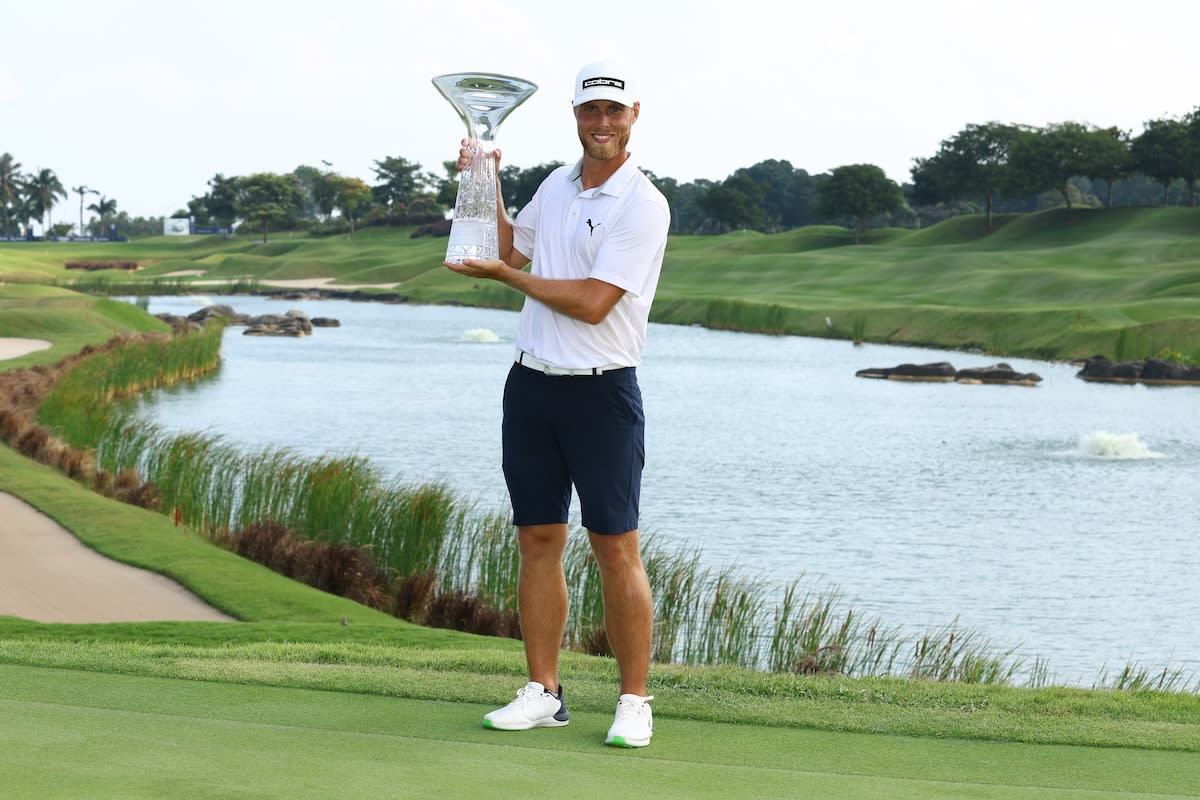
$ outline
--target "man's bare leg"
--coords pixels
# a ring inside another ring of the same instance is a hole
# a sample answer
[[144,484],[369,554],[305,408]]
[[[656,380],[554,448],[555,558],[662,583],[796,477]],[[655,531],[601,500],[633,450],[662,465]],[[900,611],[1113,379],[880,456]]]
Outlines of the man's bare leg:
[[640,556],[640,532],[636,529],[616,536],[588,533],[601,575],[607,632],[610,646],[618,663],[621,677],[621,693],[646,696],[652,637],[652,598],[647,575]]
[[518,530],[520,554],[519,588],[518,597],[522,636],[527,659],[530,680],[540,683],[550,692],[559,692],[558,663],[567,616],[567,590],[562,560],[567,540],[567,524],[521,526]]

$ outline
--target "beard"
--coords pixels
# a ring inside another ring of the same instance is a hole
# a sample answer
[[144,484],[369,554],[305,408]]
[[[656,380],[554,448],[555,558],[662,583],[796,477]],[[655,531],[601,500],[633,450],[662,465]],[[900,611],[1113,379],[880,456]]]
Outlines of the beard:
[[595,141],[590,134],[580,132],[579,136],[585,155],[595,160],[605,161],[610,160],[624,154],[629,140],[629,131],[615,133],[607,142],[601,143]]

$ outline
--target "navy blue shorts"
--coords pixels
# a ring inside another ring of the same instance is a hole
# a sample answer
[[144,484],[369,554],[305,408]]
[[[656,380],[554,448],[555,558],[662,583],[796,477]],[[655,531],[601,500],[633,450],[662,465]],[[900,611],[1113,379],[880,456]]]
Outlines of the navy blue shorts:
[[618,534],[638,528],[640,489],[645,454],[644,439],[645,422],[641,395],[634,368],[617,369],[594,376],[552,376],[514,363],[504,389],[502,438],[503,466],[516,526],[567,523],[573,485],[579,496],[583,527],[596,534]]

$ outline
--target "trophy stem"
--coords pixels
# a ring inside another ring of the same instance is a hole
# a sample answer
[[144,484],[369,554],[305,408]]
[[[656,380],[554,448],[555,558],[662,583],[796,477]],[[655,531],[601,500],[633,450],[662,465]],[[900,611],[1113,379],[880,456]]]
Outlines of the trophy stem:
[[499,258],[497,224],[497,187],[496,164],[490,144],[473,139],[471,160],[461,172],[452,225],[445,260],[454,263],[461,263],[465,258],[480,259],[494,259]]

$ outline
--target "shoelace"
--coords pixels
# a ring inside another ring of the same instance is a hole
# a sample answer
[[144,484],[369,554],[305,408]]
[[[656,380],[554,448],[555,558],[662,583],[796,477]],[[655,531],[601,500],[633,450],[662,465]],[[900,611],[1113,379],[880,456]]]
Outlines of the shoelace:
[[542,692],[528,686],[523,686],[517,690],[517,699],[522,703],[533,703],[534,701],[542,696]]
[[618,703],[617,712],[618,719],[635,718],[641,718],[647,716],[650,711],[649,701],[654,700],[652,696],[640,699],[620,699]]
[[518,690],[517,698],[518,702],[524,704],[534,702],[539,700],[546,694],[550,694],[547,690],[540,691],[527,685]]

